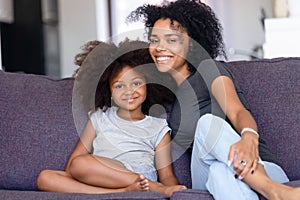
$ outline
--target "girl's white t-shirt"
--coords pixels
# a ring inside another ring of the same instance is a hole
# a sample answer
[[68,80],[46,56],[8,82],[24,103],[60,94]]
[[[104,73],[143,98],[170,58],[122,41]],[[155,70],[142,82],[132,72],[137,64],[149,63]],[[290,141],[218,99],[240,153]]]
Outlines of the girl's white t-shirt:
[[165,135],[170,129],[165,119],[148,116],[139,121],[128,121],[120,118],[117,114],[117,107],[112,107],[104,112],[100,109],[89,115],[96,132],[96,137],[93,142],[93,154],[99,156],[115,159],[121,162],[125,165],[129,164],[132,165],[140,165],[141,168],[143,164],[145,168],[149,169],[149,167],[155,170],[155,165],[154,161],[155,149]]

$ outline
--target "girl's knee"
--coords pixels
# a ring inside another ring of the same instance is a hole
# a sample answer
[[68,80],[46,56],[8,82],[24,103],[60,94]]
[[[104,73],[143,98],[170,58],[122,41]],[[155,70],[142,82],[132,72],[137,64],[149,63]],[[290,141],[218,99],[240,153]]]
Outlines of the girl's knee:
[[87,160],[85,159],[88,159],[84,156],[78,156],[74,158],[73,158],[71,162],[70,163],[68,170],[68,171],[72,177],[76,177],[80,176],[84,174],[83,169],[85,169],[88,164]]
[[40,190],[44,190],[45,186],[46,184],[47,186],[47,182],[51,180],[52,180],[53,171],[51,170],[44,170],[40,172],[37,178],[37,183],[36,181],[37,187]]

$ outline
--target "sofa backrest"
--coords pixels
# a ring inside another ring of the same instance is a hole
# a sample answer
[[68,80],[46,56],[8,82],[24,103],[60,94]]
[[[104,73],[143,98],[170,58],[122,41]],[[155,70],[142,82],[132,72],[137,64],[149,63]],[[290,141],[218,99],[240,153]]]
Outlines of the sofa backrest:
[[[36,190],[36,177],[42,169],[56,169],[63,170],[67,160],[79,137],[77,133],[75,124],[79,123],[80,119],[72,117],[72,91],[74,82],[73,78],[57,79],[39,75],[17,74],[0,71],[0,189],[23,190]],[[267,142],[291,180],[300,180],[300,147],[299,143],[300,135],[300,58],[280,58],[278,59],[251,61],[242,61],[225,63],[235,76],[244,92],[249,105],[258,124],[260,134]],[[190,168],[190,154],[186,152],[180,157],[183,151],[175,145],[173,149],[174,165],[174,171],[180,183],[191,187]]]
[[36,177],[42,169],[64,169],[65,164],[78,139],[78,135],[74,123],[72,113],[72,95],[73,79],[69,78],[65,79],[56,79],[38,75],[19,74],[0,71],[0,174],[0,189],[29,190],[36,190]]
[[238,81],[241,88],[244,91],[245,97],[258,124],[259,132],[268,144],[271,150],[279,160],[283,168],[291,180],[295,180],[300,179],[300,99],[300,58],[278,58],[274,59],[270,59],[247,61],[240,61],[225,63],[227,66],[233,73]]

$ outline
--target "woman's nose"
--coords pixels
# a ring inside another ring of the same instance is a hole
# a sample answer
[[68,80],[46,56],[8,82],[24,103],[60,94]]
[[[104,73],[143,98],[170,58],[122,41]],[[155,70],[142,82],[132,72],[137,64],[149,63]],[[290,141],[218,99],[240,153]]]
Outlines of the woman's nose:
[[159,46],[155,49],[158,51],[165,51],[167,49],[162,46]]
[[158,51],[163,51],[167,49],[164,41],[162,40],[157,44],[156,49]]

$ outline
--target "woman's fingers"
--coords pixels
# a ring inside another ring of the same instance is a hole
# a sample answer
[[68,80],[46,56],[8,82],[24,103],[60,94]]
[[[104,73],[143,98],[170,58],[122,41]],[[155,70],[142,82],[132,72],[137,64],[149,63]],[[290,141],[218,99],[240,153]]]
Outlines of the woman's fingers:
[[228,166],[229,166],[233,165],[234,175],[235,177],[240,179],[242,180],[248,173],[252,173],[253,174],[257,167],[258,161],[257,156],[258,158],[258,154],[256,157],[255,155],[248,152],[249,153],[245,153],[245,151],[240,151],[233,145],[230,149],[230,151],[228,157]]

